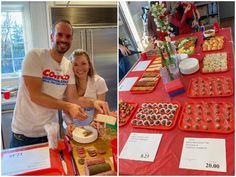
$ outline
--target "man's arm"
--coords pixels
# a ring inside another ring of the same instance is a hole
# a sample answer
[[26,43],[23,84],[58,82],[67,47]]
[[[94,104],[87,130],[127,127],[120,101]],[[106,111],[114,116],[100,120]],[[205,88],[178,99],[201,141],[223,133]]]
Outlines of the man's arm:
[[93,98],[85,97],[81,97],[77,98],[77,94],[76,86],[74,84],[70,84],[67,86],[66,93],[66,100],[72,103],[78,104],[79,105],[82,107],[93,107],[99,111],[101,113],[109,115],[109,111],[108,104],[106,102],[99,100],[97,100]]
[[48,95],[44,94],[41,90],[42,86],[42,82],[41,78],[37,77],[27,76],[23,76],[25,84],[29,93],[31,100],[35,103],[48,108],[55,109],[61,109],[68,112],[72,118],[79,117],[85,119],[87,118],[87,116],[83,110],[82,111],[81,107],[75,104],[60,100],[58,100]]

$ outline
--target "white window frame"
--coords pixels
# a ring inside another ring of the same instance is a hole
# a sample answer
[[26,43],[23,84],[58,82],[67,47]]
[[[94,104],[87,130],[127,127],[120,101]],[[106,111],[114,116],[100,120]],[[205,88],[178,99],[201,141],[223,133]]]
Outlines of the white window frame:
[[[31,21],[30,17],[29,2],[2,2],[1,7],[2,5],[2,9],[7,10],[22,9],[23,11],[23,19],[22,19],[24,27],[24,39],[25,55],[32,47],[32,40],[31,25],[30,21]],[[1,86],[17,86],[18,84],[19,78],[21,74],[16,72],[15,73],[11,73],[1,74],[1,79],[2,83]]]

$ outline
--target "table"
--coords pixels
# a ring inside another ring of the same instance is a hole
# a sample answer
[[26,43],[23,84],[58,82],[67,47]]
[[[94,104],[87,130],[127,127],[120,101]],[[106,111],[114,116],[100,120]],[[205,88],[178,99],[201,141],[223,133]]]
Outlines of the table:
[[[119,128],[119,153],[122,150],[131,132],[148,133],[158,133],[163,134],[162,139],[157,154],[153,163],[148,162],[119,159],[119,171],[120,175],[235,175],[235,163],[234,158],[235,150],[234,139],[235,133],[227,134],[207,133],[193,132],[181,131],[177,125],[171,130],[167,131],[133,128],[129,123],[124,126]],[[216,172],[197,170],[180,169],[179,165],[182,149],[183,142],[185,137],[204,138],[224,138],[226,142],[227,172]],[[129,91],[119,92],[119,99],[125,101],[130,102],[141,103],[150,101],[158,101],[163,102],[178,101],[182,106],[186,102],[196,102],[200,100],[187,97],[186,92],[174,97],[169,97],[164,88],[162,81],[160,81],[155,89],[152,93],[144,94],[133,94]],[[230,63],[230,70],[224,73],[208,74],[206,76],[230,76],[234,81],[234,56],[232,34],[230,28],[220,29],[219,34],[225,37],[224,47],[221,51],[227,52]],[[204,57],[205,53],[214,53],[212,52],[201,52],[201,45],[203,41],[203,34],[199,32],[192,35],[198,37],[198,40],[195,52],[192,56],[200,60]],[[186,89],[191,78],[200,76],[202,75],[199,70],[196,74],[181,76],[181,81]],[[204,101],[231,102],[234,106],[234,95],[229,97],[219,98],[204,98]],[[144,71],[138,71],[132,72],[132,68],[126,77],[136,77],[141,75]],[[175,38],[176,39],[184,38],[190,36],[190,35],[181,35]]]
[[[74,176],[73,168],[70,154],[68,153],[65,145],[64,140],[60,140],[59,142],[58,140],[58,149],[54,150],[49,149],[50,153],[50,159],[51,167],[47,169],[38,170],[21,174],[22,175],[28,175],[33,176],[37,175],[52,176],[58,176],[65,175],[65,174],[62,167],[59,155],[59,149],[63,149],[63,155],[68,169],[68,173],[67,176]],[[105,158],[106,162],[108,162],[112,168],[112,170],[115,170],[112,161],[113,154],[112,153],[112,146],[111,141],[117,137],[115,132],[111,133],[110,131],[109,140],[107,135],[103,140],[100,136],[96,141],[86,144],[82,144],[78,143],[73,140],[70,141],[71,144],[73,148],[73,153],[76,164],[79,174],[79,175],[84,176],[85,174],[83,165],[79,165],[78,160],[80,159],[78,155],[77,148],[80,147],[84,147],[85,149],[90,148],[95,148],[97,149],[102,148],[106,150],[106,153],[102,155],[99,154],[95,157],[99,157],[102,156]],[[31,145],[17,148],[7,149],[2,151],[2,156],[7,153],[12,153],[12,154],[18,151],[22,151],[26,150],[35,149],[48,146],[48,143],[41,143],[43,144]],[[87,155],[85,159],[93,159]]]
[[[65,175],[62,167],[59,155],[59,151],[57,150],[60,149],[64,150],[63,151],[64,159],[67,165],[68,170],[68,174],[66,175],[70,176],[74,175],[72,165],[71,159],[69,153],[68,154],[63,140],[60,140],[58,143],[58,149],[52,151],[50,148],[50,158],[51,168],[47,169],[39,170],[25,173],[22,175],[31,175],[29,176],[42,175],[46,176],[53,175],[57,176],[64,175]],[[40,144],[32,145],[27,146],[9,149],[4,150],[0,153],[2,153],[2,157],[5,153],[13,153],[18,151],[22,151],[26,150],[39,148],[48,146],[48,143],[44,143]]]

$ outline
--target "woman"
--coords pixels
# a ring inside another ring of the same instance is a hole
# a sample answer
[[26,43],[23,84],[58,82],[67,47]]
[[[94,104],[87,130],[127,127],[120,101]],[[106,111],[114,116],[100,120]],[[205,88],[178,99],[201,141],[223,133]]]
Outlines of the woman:
[[[76,49],[78,50],[74,50],[70,57],[73,65],[73,69],[75,76],[77,92],[77,96],[79,97],[83,96],[105,101],[106,91],[107,93],[108,89],[104,79],[95,73],[95,70],[93,66],[89,56],[85,50],[81,49]],[[82,121],[77,119],[72,120],[70,116],[67,114],[64,115],[64,119],[66,124],[67,124],[67,133],[70,137],[72,130],[77,126],[79,126],[90,125],[91,123],[95,126],[93,122],[93,118],[95,113],[95,109],[93,108],[84,108],[85,112],[90,116],[86,120]],[[65,123],[64,126],[65,128]]]
[[[179,2],[175,2],[175,8],[176,12],[172,15],[171,15],[169,19],[171,24],[176,27],[173,29],[177,29],[177,35],[180,34],[185,34],[194,32],[195,27],[198,25],[198,24],[196,20],[191,21],[191,18],[189,17],[191,14],[190,12],[194,11],[191,9],[196,6],[191,5],[193,4],[188,3],[184,4],[184,5]],[[198,18],[200,17],[199,13],[196,8]],[[194,18],[193,16],[192,18]],[[191,26],[190,24],[191,22]]]

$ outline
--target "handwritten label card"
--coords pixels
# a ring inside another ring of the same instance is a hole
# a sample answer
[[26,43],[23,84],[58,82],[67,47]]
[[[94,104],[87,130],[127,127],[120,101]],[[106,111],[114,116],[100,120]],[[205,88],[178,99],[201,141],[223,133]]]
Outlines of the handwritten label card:
[[179,168],[190,169],[200,170],[215,171],[222,172],[226,172],[226,156],[225,143],[225,139],[220,139],[200,138],[185,138],[184,141],[181,158]]
[[134,160],[145,161],[153,162],[155,158],[159,145],[161,140],[162,134],[158,134],[138,133],[131,133],[123,149],[122,150],[119,158],[126,159]]
[[2,175],[12,175],[21,174],[26,172],[33,171],[41,169],[50,168],[50,159],[49,148],[47,147],[41,147],[43,148],[39,148],[21,151],[16,151],[3,154],[2,157],[1,165],[2,167]]
[[132,71],[144,71],[150,63],[151,61],[152,60],[148,60],[146,61],[139,61]]
[[125,78],[122,82],[119,87],[119,91],[130,91],[130,90],[138,78],[139,77],[127,77],[129,78]]

